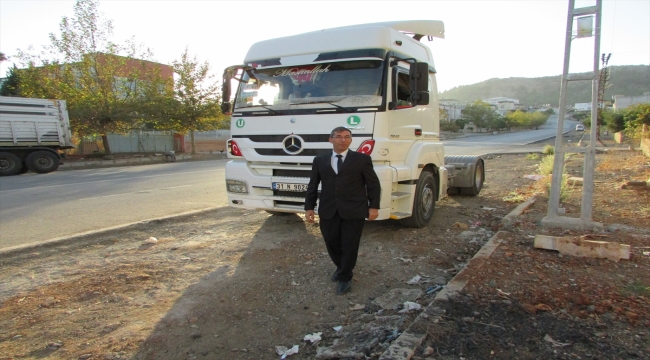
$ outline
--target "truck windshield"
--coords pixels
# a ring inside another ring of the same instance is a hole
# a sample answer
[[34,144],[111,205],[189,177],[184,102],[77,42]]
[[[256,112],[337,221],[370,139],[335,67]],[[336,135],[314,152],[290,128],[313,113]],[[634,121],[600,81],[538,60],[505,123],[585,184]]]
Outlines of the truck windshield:
[[254,68],[245,72],[236,97],[235,109],[261,107],[272,110],[284,110],[307,107],[316,108],[380,106],[382,102],[381,92],[382,72],[382,61],[372,59],[312,64],[283,67],[261,68]]

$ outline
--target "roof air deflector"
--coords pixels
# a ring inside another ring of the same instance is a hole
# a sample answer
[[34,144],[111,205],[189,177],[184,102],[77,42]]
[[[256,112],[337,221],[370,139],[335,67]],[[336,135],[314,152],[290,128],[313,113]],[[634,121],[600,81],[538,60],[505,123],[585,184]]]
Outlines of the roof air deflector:
[[437,20],[404,20],[402,21],[395,21],[372,23],[348,26],[337,28],[334,29],[347,29],[369,27],[388,27],[398,31],[413,34],[414,39],[419,41],[423,36],[429,36],[439,38],[444,38],[444,22]]

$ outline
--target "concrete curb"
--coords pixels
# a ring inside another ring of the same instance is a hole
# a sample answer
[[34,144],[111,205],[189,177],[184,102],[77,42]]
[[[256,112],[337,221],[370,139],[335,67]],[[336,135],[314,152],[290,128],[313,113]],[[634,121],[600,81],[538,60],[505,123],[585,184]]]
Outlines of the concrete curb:
[[79,233],[50,239],[43,242],[32,244],[20,245],[2,249],[0,249],[0,259],[41,248],[47,248],[72,242],[88,236],[98,235],[114,231],[123,229],[148,222],[165,220],[199,214],[221,208],[219,207],[209,207],[204,209],[188,211],[178,214],[155,218],[147,219],[139,221],[96,230]]
[[501,222],[504,228],[510,228],[515,221],[516,217],[520,216],[526,209],[533,205],[536,201],[536,197],[533,197],[524,202],[520,204],[513,210],[502,219]]
[[[425,339],[427,335],[429,324],[440,321],[445,312],[438,306],[438,302],[447,301],[464,289],[470,279],[469,274],[480,269],[484,266],[491,255],[498,247],[502,241],[500,238],[508,232],[504,231],[498,231],[475,255],[461,271],[455,275],[443,289],[409,326],[389,347],[381,356],[378,360],[409,360],[415,355],[415,351],[422,343]],[[502,224],[507,228],[513,223],[513,219],[520,215],[536,201],[535,196],[517,207],[502,219]]]
[[[79,161],[67,161],[64,159],[58,170],[67,170],[84,169],[100,167],[127,166],[165,163],[167,162],[165,154],[159,154],[161,155],[134,157],[119,159],[103,159]],[[210,154],[198,154],[194,155],[188,154],[180,154],[176,155],[176,162],[206,160],[226,159],[227,157],[225,153],[212,153]]]

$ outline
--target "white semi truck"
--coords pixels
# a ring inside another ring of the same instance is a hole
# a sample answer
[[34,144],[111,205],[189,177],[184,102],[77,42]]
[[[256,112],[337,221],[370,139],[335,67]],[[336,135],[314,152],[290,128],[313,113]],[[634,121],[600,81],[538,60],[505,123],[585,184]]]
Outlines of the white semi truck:
[[[436,201],[450,192],[478,196],[484,181],[484,161],[478,156],[445,156],[439,133],[439,107],[437,95],[436,70],[430,49],[419,41],[423,38],[444,38],[444,24],[440,21],[421,20],[377,23],[329,29],[258,42],[249,49],[243,64],[229,67],[224,72],[222,112],[231,115],[231,138],[228,142],[228,161],[225,174],[229,205],[249,209],[262,209],[272,213],[303,212],[304,197],[314,156],[333,151],[328,140],[331,130],[339,125],[351,129],[353,140],[350,149],[370,155],[376,172],[381,182],[382,193],[378,219],[397,219],[409,227],[425,227],[432,217]],[[233,103],[231,97],[232,84],[238,84]]]
[[11,97],[0,97],[0,176],[21,174],[30,170],[37,173],[47,173],[57,170],[60,164],[62,150],[74,148],[71,142],[71,131],[65,100],[57,100]]

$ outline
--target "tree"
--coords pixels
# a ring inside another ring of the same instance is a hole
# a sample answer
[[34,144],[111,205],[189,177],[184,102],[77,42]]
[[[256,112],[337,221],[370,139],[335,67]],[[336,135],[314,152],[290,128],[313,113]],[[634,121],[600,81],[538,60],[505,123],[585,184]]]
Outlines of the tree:
[[607,128],[609,130],[613,133],[623,131],[625,128],[625,123],[623,114],[619,112],[615,112],[609,109],[603,110],[603,123]]
[[509,111],[503,118],[505,127],[509,132],[513,126],[517,126],[515,119],[513,117],[514,111]]
[[[15,65],[7,71],[7,78],[0,87],[0,96],[17,96],[18,80],[16,69]],[[9,60],[4,53],[0,52],[0,63]]]
[[467,120],[461,119],[458,119],[454,120],[454,122],[459,128],[460,129],[464,129],[465,125],[469,122]]
[[587,121],[588,122],[590,123],[591,117],[591,112],[589,111],[583,111],[581,112],[575,112],[572,116],[572,117],[574,120],[582,122],[586,125]]
[[18,73],[18,70],[15,65],[7,71],[7,77],[0,88],[0,96],[20,96],[19,87],[20,81]]
[[199,63],[196,56],[190,57],[187,47],[180,59],[173,62],[172,66],[177,78],[174,85],[173,100],[167,102],[168,113],[174,129],[182,133],[190,132],[192,154],[196,153],[194,134],[195,130],[203,131],[217,129],[224,118],[225,118],[220,109],[220,88],[217,82],[213,80],[214,76],[209,73],[210,67],[209,62]]
[[629,132],[634,137],[649,136],[648,129],[650,126],[650,103],[638,103],[624,109],[623,114],[624,122],[625,120],[626,133]]
[[444,121],[445,122],[449,121],[449,115],[447,110],[442,108],[439,108],[439,118],[441,125]]
[[72,128],[79,135],[101,134],[106,153],[110,153],[107,133],[122,133],[138,127],[143,115],[139,110],[147,88],[163,88],[171,78],[171,71],[166,78],[160,65],[146,60],[152,56],[148,50],[143,50],[130,39],[123,46],[110,41],[113,31],[112,21],[102,19],[98,0],[78,0],[74,6],[74,18],[63,17],[60,24],[60,35],[50,34],[50,44],[41,55],[35,55],[28,51],[20,51],[18,56],[27,67],[21,71],[20,95],[29,97],[66,99]]
[[489,124],[489,128],[499,130],[506,128],[508,128],[508,125],[504,117],[500,116],[497,114],[498,115],[494,117]]
[[461,117],[466,120],[473,122],[476,127],[478,127],[479,131],[483,128],[487,127],[498,115],[492,107],[488,104],[484,102],[479,100],[468,106],[462,111]]
[[458,131],[460,129],[458,125],[453,122],[446,121],[440,123],[440,130],[443,131],[448,131],[454,133]]
[[508,115],[508,122],[510,122],[513,126],[521,128],[529,127],[530,125],[530,119],[527,115],[527,113],[520,110],[516,110],[516,111]]
[[536,130],[547,121],[550,116],[551,115],[538,111],[533,112],[535,113],[529,114],[530,118],[530,126],[535,128]]

